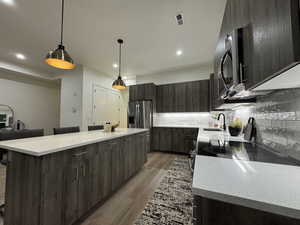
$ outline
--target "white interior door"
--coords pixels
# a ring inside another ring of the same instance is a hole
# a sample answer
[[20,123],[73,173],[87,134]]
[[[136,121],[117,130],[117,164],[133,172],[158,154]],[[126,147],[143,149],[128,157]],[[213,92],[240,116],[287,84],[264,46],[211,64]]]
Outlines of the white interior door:
[[112,91],[113,92],[108,93],[109,107],[109,122],[110,120],[113,124],[121,122],[120,121],[120,94]]
[[105,122],[118,123],[120,120],[120,93],[112,90],[108,89],[95,85],[94,86],[93,94],[94,92],[93,99],[93,124],[96,125],[101,125],[107,123]]

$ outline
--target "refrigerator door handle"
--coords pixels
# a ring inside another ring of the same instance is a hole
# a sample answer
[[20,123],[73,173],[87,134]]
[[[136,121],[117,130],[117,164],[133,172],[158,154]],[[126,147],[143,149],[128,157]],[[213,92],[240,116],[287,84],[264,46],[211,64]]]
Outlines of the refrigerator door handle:
[[140,104],[136,103],[136,117],[135,124],[135,128],[139,128],[139,122],[140,118],[139,111],[139,105]]

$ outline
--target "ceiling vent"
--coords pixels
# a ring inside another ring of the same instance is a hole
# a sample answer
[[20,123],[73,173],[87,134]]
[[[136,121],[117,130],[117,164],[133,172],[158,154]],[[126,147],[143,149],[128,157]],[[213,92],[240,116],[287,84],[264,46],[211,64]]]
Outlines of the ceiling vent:
[[183,15],[180,13],[176,15],[177,24],[179,25],[183,25]]

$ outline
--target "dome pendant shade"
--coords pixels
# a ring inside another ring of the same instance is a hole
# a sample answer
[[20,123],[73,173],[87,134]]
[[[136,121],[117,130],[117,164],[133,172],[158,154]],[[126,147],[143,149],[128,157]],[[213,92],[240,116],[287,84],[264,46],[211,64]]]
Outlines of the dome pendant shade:
[[120,76],[113,82],[112,87],[112,88],[120,90],[122,90],[126,89],[126,86],[124,82]]
[[63,45],[63,38],[64,18],[64,0],[61,0],[61,24],[60,43],[57,49],[48,53],[45,59],[45,62],[49,65],[53,67],[66,70],[70,70],[75,68],[75,65],[73,60],[70,56],[65,49],[65,48]]
[[118,39],[117,41],[119,45],[119,75],[117,79],[113,82],[112,87],[113,88],[118,90],[122,90],[126,89],[126,85],[124,81],[122,80],[121,73],[121,49],[123,42],[123,40],[122,39]]
[[45,59],[45,61],[48,65],[61,69],[69,70],[75,68],[75,65],[73,60],[65,49],[63,45],[59,45],[57,49],[54,51],[50,51],[47,55]]

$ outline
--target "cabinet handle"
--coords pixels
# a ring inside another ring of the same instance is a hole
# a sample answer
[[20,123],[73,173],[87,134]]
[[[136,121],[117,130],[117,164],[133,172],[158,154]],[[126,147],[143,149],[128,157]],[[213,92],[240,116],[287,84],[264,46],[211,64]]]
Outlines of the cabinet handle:
[[86,152],[83,152],[79,153],[73,155],[76,157],[77,157],[87,154],[87,150]]
[[86,170],[84,165],[82,165],[82,170],[83,176],[84,178],[86,174]]
[[75,180],[78,180],[79,175],[79,171],[77,167],[76,170],[76,175]]

